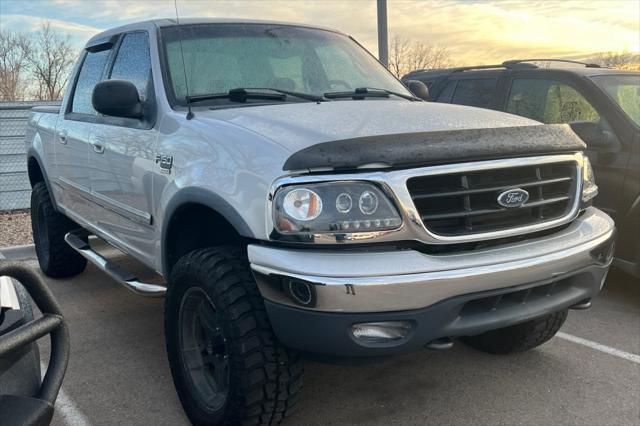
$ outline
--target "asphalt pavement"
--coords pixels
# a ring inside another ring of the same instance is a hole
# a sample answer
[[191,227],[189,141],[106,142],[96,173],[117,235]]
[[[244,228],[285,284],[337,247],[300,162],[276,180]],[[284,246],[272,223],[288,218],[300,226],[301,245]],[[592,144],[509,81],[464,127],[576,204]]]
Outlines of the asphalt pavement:
[[[506,356],[487,355],[457,343],[448,351],[422,350],[411,354],[373,363],[357,363],[353,365],[330,365],[307,362],[303,394],[296,413],[286,421],[288,425],[370,424],[375,425],[469,424],[606,425],[640,425],[640,281],[613,269],[603,291],[595,300],[591,309],[571,312],[560,336],[530,352]],[[90,265],[84,273],[72,279],[46,281],[62,306],[71,332],[71,357],[61,396],[58,401],[53,425],[78,424],[130,424],[179,425],[188,423],[174,390],[166,358],[163,333],[163,300],[141,297],[130,292]],[[23,258],[37,267],[32,247],[1,250],[8,258]],[[143,275],[147,272],[129,260],[123,260]],[[47,342],[43,340],[42,347],[46,355]]]

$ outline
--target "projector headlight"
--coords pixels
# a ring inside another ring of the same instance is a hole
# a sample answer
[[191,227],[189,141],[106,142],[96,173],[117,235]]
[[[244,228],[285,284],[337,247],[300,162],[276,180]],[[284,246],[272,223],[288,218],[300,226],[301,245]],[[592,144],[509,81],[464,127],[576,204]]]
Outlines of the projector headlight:
[[274,223],[277,231],[283,234],[310,233],[348,233],[390,230],[398,228],[402,223],[400,216],[392,203],[380,188],[373,184],[362,182],[332,182],[325,183],[302,185],[293,185],[280,188],[275,194],[273,206]]
[[585,155],[583,165],[582,200],[583,204],[589,202],[598,195],[598,187],[595,182],[594,172],[589,160]]

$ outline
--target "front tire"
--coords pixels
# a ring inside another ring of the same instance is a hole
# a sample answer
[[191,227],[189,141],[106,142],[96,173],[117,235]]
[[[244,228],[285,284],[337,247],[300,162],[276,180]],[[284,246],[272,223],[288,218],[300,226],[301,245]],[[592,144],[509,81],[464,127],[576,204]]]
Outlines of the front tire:
[[466,337],[462,339],[466,344],[484,352],[495,354],[506,354],[526,351],[534,348],[544,343],[552,338],[564,324],[568,314],[568,310],[563,310],[540,318],[512,326],[490,331],[476,336]]
[[301,386],[302,362],[297,354],[281,345],[273,333],[265,311],[264,304],[251,273],[244,252],[233,248],[210,248],[193,251],[178,261],[171,274],[165,301],[165,327],[167,351],[174,383],[185,412],[193,424],[276,424],[291,413]]
[[85,269],[87,260],[70,247],[63,238],[68,232],[79,228],[79,226],[62,214],[56,211],[47,188],[44,182],[39,182],[34,185],[31,197],[31,218],[33,237],[38,261],[41,269],[45,275],[54,278],[63,278],[75,276]]

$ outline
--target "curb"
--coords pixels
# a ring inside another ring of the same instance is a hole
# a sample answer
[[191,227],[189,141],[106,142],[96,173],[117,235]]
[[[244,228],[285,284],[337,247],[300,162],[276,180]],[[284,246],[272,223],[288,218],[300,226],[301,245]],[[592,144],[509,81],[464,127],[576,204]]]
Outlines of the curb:
[[16,260],[35,259],[36,257],[35,248],[33,244],[29,244],[27,245],[16,246],[6,247],[0,248],[0,257],[1,259],[3,254],[5,258],[9,260]]

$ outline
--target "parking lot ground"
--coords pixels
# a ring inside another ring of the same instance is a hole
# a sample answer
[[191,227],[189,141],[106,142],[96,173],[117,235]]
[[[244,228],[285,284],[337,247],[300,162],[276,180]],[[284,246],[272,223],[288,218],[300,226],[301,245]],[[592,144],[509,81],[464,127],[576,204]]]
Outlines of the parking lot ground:
[[[449,351],[422,351],[373,363],[357,363],[348,366],[307,363],[303,394],[297,413],[286,421],[290,425],[364,424],[541,424],[638,425],[640,419],[640,281],[613,269],[604,290],[587,311],[572,311],[559,337],[530,352],[507,356],[493,356],[476,351],[458,343]],[[46,280],[64,310],[71,334],[71,358],[63,388],[64,394],[57,406],[54,424],[187,424],[174,390],[165,353],[162,316],[163,300],[140,297],[123,288],[91,265],[81,276],[66,280]],[[33,250],[28,247],[19,250],[6,250],[5,256],[27,258],[35,266]],[[573,336],[592,342],[591,346],[574,342]]]

